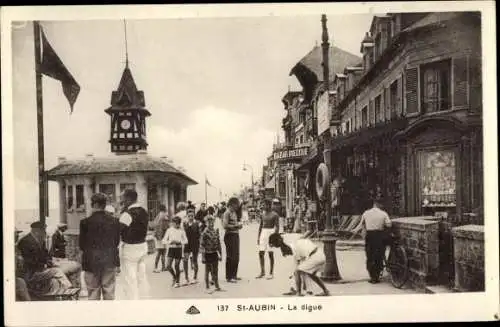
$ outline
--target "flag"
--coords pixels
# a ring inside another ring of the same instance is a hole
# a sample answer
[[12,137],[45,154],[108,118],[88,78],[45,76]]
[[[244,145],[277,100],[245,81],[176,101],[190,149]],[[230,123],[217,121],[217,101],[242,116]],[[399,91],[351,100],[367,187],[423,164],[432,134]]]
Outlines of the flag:
[[42,59],[39,65],[39,73],[46,75],[60,81],[62,85],[63,92],[69,102],[71,111],[72,113],[74,104],[80,91],[80,87],[54,50],[48,41],[41,27],[40,27],[42,39]]
[[205,181],[208,186],[212,187],[211,183],[208,181],[207,177],[205,177]]

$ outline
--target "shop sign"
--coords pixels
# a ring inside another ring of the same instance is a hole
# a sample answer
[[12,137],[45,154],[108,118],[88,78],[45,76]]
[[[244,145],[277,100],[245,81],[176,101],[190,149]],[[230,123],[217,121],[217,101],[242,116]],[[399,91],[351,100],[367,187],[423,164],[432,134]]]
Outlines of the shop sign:
[[320,135],[324,132],[328,130],[329,130],[330,125],[330,121],[329,98],[329,94],[328,92],[324,92],[323,94],[319,96],[317,103],[317,127],[318,135]]
[[277,151],[273,153],[273,159],[281,161],[286,160],[300,158],[307,156],[309,148],[307,147],[300,147],[302,148],[297,148]]

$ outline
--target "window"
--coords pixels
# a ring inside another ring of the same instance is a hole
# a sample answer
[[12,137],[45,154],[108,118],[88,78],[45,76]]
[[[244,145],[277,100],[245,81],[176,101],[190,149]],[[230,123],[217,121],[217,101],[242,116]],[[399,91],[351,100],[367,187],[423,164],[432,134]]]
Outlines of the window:
[[350,121],[349,119],[346,123],[346,133],[349,133],[350,131]]
[[112,203],[115,203],[116,201],[116,195],[115,188],[115,184],[99,184],[99,192],[105,194],[110,198]]
[[120,184],[120,193],[124,191],[126,189],[130,189],[135,190],[135,184],[133,183],[123,183],[125,184]]
[[72,209],[73,205],[73,187],[72,185],[68,185],[67,188],[67,207],[68,209]]
[[76,208],[79,209],[84,207],[84,202],[85,204],[84,197],[84,186],[82,185],[76,185],[75,189],[76,191]]
[[398,103],[398,82],[397,80],[393,82],[390,87],[390,117],[393,118],[396,116],[396,109],[399,104]]
[[363,127],[367,127],[368,125],[368,107],[366,106],[362,109],[361,122],[361,126]]
[[424,113],[428,113],[450,109],[451,98],[450,89],[451,81],[450,68],[451,64],[449,60],[438,62],[421,66],[421,82],[422,108]]
[[374,107],[375,113],[375,123],[376,123],[381,120],[381,97],[380,95],[375,98],[375,109]]
[[375,56],[374,60],[376,60],[381,56],[382,52],[382,47],[383,45],[381,39],[381,35],[380,33],[376,36],[375,43]]
[[300,144],[304,143],[303,142],[303,135],[301,135],[300,138]]
[[420,152],[420,174],[421,202],[422,207],[456,207],[456,176],[455,153],[452,151],[438,151],[436,152]]

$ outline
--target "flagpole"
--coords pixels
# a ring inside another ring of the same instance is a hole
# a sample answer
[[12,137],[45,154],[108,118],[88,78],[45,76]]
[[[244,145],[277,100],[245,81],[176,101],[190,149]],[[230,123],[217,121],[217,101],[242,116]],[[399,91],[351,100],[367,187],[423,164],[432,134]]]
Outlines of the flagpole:
[[205,204],[207,204],[207,177],[205,173]]
[[34,41],[35,63],[35,71],[36,95],[37,117],[38,150],[38,165],[39,187],[39,220],[43,223],[45,223],[45,219],[47,212],[47,203],[46,182],[44,163],[44,144],[43,121],[43,104],[42,81],[42,75],[39,68],[41,62],[40,31],[40,26],[38,21],[33,21],[34,33]]

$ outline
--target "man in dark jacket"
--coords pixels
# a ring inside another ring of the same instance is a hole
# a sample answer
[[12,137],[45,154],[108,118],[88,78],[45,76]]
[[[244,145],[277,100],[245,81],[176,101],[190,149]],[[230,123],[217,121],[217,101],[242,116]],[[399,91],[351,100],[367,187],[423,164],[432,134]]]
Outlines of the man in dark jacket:
[[111,215],[105,211],[106,203],[106,195],[99,193],[95,193],[91,198],[91,204],[93,211],[92,215],[80,222],[79,246],[82,251],[82,267],[85,272],[84,276],[88,291],[88,300],[100,300],[102,295],[103,300],[111,300],[115,299],[116,268],[120,266],[118,248],[120,241],[120,224],[117,219],[112,219]]
[[201,227],[201,231],[203,231],[205,227],[205,217],[208,213],[207,209],[206,208],[206,204],[201,202],[199,210],[197,211],[195,216],[195,220],[198,221]]

